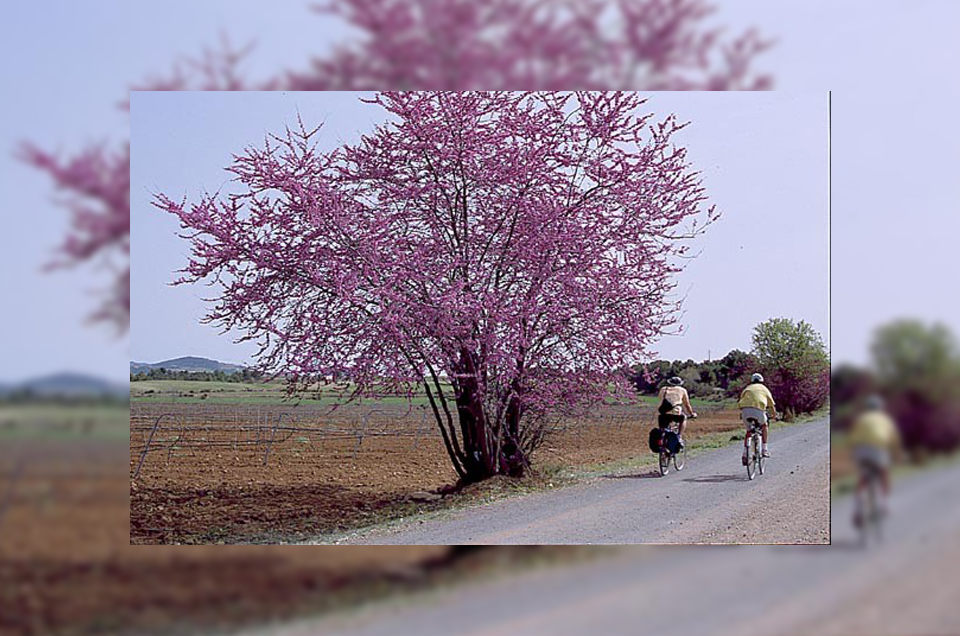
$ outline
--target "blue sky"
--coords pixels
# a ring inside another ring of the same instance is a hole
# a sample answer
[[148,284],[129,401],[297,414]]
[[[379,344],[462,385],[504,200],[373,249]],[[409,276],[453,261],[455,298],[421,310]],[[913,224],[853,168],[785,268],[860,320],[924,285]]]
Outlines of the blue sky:
[[[960,122],[960,81],[954,61],[960,57],[956,26],[960,21],[960,3],[943,0],[782,0],[721,1],[712,22],[734,32],[753,25],[778,42],[758,63],[775,76],[777,88],[793,91],[833,91],[833,359],[863,361],[872,328],[893,317],[908,315],[945,321],[960,332],[960,305],[953,280],[960,266],[956,242],[960,232]],[[104,327],[83,323],[95,306],[88,293],[106,282],[105,274],[92,268],[44,275],[41,270],[64,231],[66,217],[45,177],[14,160],[15,145],[25,139],[71,154],[91,141],[125,139],[129,133],[129,117],[116,108],[130,85],[216,43],[222,33],[238,44],[257,41],[246,66],[253,77],[264,77],[282,68],[304,68],[308,55],[322,52],[343,35],[343,27],[309,14],[306,2],[270,3],[174,0],[154,6],[105,0],[14,3],[4,13],[5,36],[0,41],[0,81],[5,88],[0,121],[0,192],[4,222],[0,255],[0,282],[4,291],[0,314],[0,382],[69,368],[120,379],[126,377],[129,341]]]

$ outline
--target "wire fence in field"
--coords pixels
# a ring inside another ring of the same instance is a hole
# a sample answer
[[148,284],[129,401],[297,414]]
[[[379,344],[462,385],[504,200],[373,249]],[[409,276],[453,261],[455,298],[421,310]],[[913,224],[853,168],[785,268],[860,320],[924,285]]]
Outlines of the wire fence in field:
[[411,448],[416,449],[424,438],[438,435],[432,415],[426,409],[387,406],[382,408],[348,408],[332,412],[328,407],[270,407],[223,405],[160,405],[132,405],[130,425],[130,452],[138,459],[132,475],[137,478],[148,454],[165,452],[169,460],[175,451],[194,449],[208,450],[218,448],[237,450],[251,449],[262,457],[262,464],[267,466],[272,450],[294,439],[324,447],[325,443],[345,440],[351,442],[354,458],[360,453],[366,440],[379,437],[410,438]]
[[[130,406],[130,449],[133,478],[138,478],[149,455],[166,454],[167,461],[184,452],[223,449],[252,451],[263,466],[268,466],[272,452],[293,439],[323,448],[329,443],[343,449],[345,441],[351,458],[356,459],[365,447],[365,441],[378,438],[407,439],[411,450],[415,450],[427,439],[440,440],[440,434],[431,411],[424,406],[387,405],[367,407],[351,405],[332,411],[328,406],[300,406],[295,407],[239,405],[143,404]],[[579,417],[570,417],[550,423],[546,434],[567,433],[584,436],[592,427],[607,429],[650,424],[656,420],[656,410],[652,405],[636,406],[607,406]],[[708,413],[723,407],[701,406],[699,412]]]

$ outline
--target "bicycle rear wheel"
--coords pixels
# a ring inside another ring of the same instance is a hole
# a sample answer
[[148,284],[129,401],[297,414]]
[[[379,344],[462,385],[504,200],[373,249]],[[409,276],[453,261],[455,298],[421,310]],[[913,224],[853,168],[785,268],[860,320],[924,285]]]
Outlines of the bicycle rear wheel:
[[882,496],[880,490],[879,477],[874,475],[869,482],[868,489],[870,505],[870,522],[869,527],[876,542],[882,542],[883,536],[882,528],[884,520],[884,516],[880,502]]
[[868,483],[863,492],[858,493],[856,504],[855,522],[858,528],[859,534],[859,542],[862,547],[866,547],[870,541],[873,526],[875,522],[875,503],[871,484]]
[[749,480],[753,480],[756,475],[757,469],[757,451],[756,436],[750,432],[751,439],[748,440],[747,449],[747,464],[746,468],[748,477]]

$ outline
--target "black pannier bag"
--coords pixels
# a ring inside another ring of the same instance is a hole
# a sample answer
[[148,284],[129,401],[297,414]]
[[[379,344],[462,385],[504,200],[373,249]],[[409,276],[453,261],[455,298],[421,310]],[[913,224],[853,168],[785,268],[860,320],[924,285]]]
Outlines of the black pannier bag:
[[659,453],[660,449],[659,445],[663,430],[659,428],[655,428],[650,431],[649,436],[649,446],[652,452]]
[[670,452],[675,454],[680,451],[680,443],[678,434],[671,430],[664,430],[663,433],[664,445]]

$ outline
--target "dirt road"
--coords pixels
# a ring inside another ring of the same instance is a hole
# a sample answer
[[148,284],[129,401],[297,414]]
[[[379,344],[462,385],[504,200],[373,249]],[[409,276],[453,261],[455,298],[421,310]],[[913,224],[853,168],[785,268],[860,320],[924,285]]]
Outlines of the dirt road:
[[851,504],[849,497],[836,500],[832,513],[833,543],[828,546],[678,546],[611,548],[592,562],[530,570],[342,615],[247,633],[251,636],[310,636],[448,635],[479,636],[508,633],[518,636],[599,634],[624,635],[640,633],[675,634],[955,634],[960,621],[956,592],[960,587],[960,505],[960,464],[911,476],[897,484],[885,543],[865,549],[857,547],[850,524]]
[[829,423],[824,419],[772,431],[771,449],[774,455],[768,462],[766,473],[749,482],[740,461],[741,446],[737,444],[689,457],[685,469],[662,477],[655,470],[632,474],[603,476],[575,486],[513,498],[428,518],[414,518],[388,528],[357,532],[337,541],[342,543],[365,544],[626,544],[649,543],[792,543],[821,544],[829,542]]

